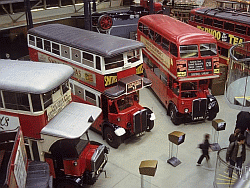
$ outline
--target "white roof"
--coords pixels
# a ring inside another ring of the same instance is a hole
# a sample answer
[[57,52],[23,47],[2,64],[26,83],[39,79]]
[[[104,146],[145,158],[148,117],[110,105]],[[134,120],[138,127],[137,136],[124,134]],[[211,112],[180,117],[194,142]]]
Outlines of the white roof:
[[41,130],[41,134],[51,135],[53,136],[66,138],[71,139],[78,138],[87,131],[93,122],[88,122],[89,118],[92,116],[94,120],[101,114],[101,108],[91,105],[73,102],[68,105],[58,114]]
[[50,63],[45,63],[28,61],[8,60],[0,60],[0,90],[6,90],[16,92],[22,92],[27,93],[40,94],[45,93],[57,87],[61,84],[67,80],[72,76],[74,72],[71,66],[66,65]]

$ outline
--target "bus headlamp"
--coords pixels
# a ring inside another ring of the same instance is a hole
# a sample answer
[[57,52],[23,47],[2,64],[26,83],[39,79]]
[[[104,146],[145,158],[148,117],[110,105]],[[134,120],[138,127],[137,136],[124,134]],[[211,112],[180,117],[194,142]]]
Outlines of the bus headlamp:
[[189,109],[187,108],[185,108],[184,111],[186,113],[188,113]]
[[120,122],[121,120],[120,116],[119,118],[118,116],[117,121]]
[[115,129],[115,131],[114,131],[117,136],[121,136],[125,134],[126,132],[124,128],[118,127],[120,128]]

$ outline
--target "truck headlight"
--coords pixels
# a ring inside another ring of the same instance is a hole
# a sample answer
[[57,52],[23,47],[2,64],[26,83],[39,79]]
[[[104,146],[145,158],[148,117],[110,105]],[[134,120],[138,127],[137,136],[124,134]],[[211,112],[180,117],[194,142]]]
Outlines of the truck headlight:
[[184,110],[185,113],[188,113],[189,111],[188,107],[187,109],[186,107]]
[[155,114],[153,113],[151,113],[150,120],[152,121],[156,119]]
[[121,136],[125,134],[126,132],[124,128],[118,127],[120,128],[115,129],[115,131],[114,131],[117,136]]
[[120,122],[121,120],[120,116],[119,118],[118,116],[117,121]]

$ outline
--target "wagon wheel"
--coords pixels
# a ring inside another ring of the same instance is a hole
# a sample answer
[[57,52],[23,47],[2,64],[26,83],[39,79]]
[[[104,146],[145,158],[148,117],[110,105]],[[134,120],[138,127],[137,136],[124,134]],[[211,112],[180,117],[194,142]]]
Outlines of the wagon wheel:
[[99,28],[103,30],[107,30],[111,28],[113,24],[112,18],[110,16],[106,15],[101,15],[103,16],[100,16],[98,20],[98,24]]

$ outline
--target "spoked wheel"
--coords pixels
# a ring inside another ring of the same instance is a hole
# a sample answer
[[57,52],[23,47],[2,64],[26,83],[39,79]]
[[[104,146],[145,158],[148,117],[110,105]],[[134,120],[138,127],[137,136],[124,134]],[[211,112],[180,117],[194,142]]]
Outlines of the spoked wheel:
[[107,30],[111,28],[113,24],[112,18],[110,16],[106,15],[101,15],[103,16],[100,16],[98,20],[98,24],[99,28],[103,30]]
[[58,181],[58,182],[56,186],[56,188],[79,188],[83,187],[81,186],[72,180],[62,180]]
[[106,127],[104,131],[104,135],[107,143],[112,147],[116,149],[119,147],[120,143],[120,137],[117,136],[112,129],[113,128],[107,127]]
[[170,118],[174,125],[180,125],[182,123],[181,118],[180,120],[177,116],[177,112],[175,106],[171,105],[169,115],[170,113]]

